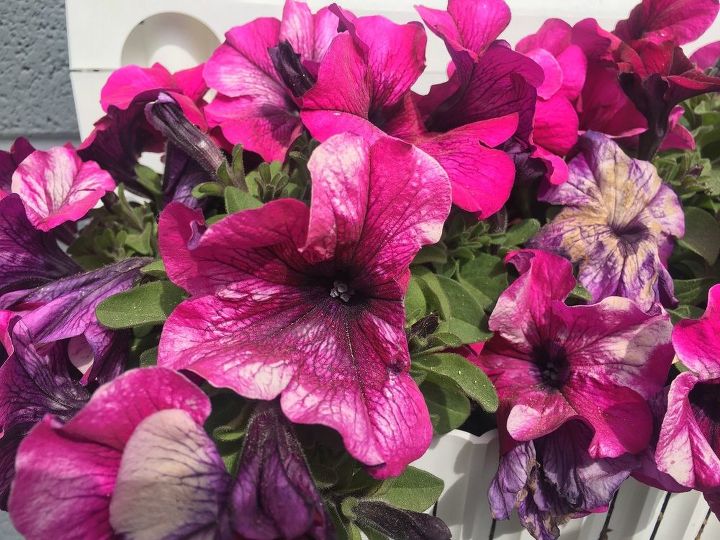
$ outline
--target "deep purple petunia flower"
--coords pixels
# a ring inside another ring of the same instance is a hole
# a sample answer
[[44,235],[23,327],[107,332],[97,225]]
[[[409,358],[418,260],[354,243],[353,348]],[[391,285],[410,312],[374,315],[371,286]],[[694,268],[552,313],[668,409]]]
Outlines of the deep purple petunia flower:
[[29,155],[36,150],[26,138],[20,137],[15,140],[9,151],[4,151],[0,150],[0,198],[11,191],[12,176],[20,163]]
[[521,524],[538,540],[554,540],[560,536],[558,526],[573,518],[607,507],[619,487],[637,465],[639,460],[634,456],[626,455],[615,458],[592,458],[587,451],[592,436],[592,430],[581,422],[573,420],[566,423],[552,433],[533,441],[517,443],[502,452],[498,471],[489,489],[490,505],[494,519],[506,520],[510,518],[513,511],[517,509]]
[[[51,532],[60,540],[71,536],[57,536],[58,529],[102,539],[118,536],[157,538],[182,538],[201,532],[218,539],[253,538],[259,540],[279,538],[309,538],[321,540],[332,538],[332,525],[292,430],[276,403],[259,404],[251,415],[236,479],[227,471],[217,449],[202,427],[210,411],[209,399],[183,376],[163,368],[149,368],[130,371],[97,391],[85,408],[64,425],[55,417],[47,416],[22,444],[17,462],[17,475],[9,504],[14,525],[31,540],[45,538]],[[47,466],[40,472],[33,464],[47,460]],[[42,510],[51,499],[55,501],[50,511]]]
[[648,315],[629,300],[613,296],[593,305],[568,306],[563,302],[575,285],[571,263],[560,257],[543,251],[523,250],[509,255],[507,260],[517,268],[521,275],[500,297],[490,319],[489,326],[495,335],[483,348],[478,358],[479,364],[495,384],[502,406],[507,408],[507,433],[517,441],[530,441],[550,434],[569,421],[578,418],[592,429],[592,436],[587,452],[593,459],[618,457],[626,453],[640,453],[648,446],[652,429],[652,417],[647,401],[661,389],[666,379],[673,356],[670,340],[671,324],[667,314]]
[[667,408],[660,431],[655,458],[659,470],[669,475],[683,486],[702,491],[715,514],[720,516],[720,401],[720,343],[718,337],[720,333],[720,286],[715,285],[709,292],[707,308],[702,318],[698,320],[682,320],[674,329],[672,339],[678,357],[689,370],[678,375],[670,386],[667,398]]
[[339,431],[350,454],[369,466],[377,476],[397,475],[428,448],[432,431],[424,399],[409,374],[409,356],[405,334],[403,299],[409,278],[409,264],[422,245],[437,242],[450,207],[450,184],[442,168],[426,154],[401,141],[385,138],[371,145],[358,136],[347,134],[332,137],[315,150],[308,164],[313,184],[311,208],[291,198],[273,201],[260,208],[234,213],[205,231],[201,215],[180,205],[169,205],[160,218],[160,250],[170,278],[193,295],[175,309],[165,324],[159,347],[158,365],[193,371],[218,387],[228,387],[245,397],[268,400],[280,395],[283,412],[295,423],[321,423]]
[[33,343],[31,336],[22,321],[16,322],[13,327],[12,338],[13,352],[0,368],[0,425],[2,432],[0,439],[0,508],[6,510],[10,486],[13,479],[15,457],[19,444],[28,433],[48,412],[66,421],[73,416],[91,396],[89,390],[69,374],[71,367],[66,343],[56,342],[41,348]]
[[563,254],[579,266],[579,280],[596,301],[612,296],[622,296],[634,300],[645,311],[660,301],[667,306],[674,303],[672,280],[664,264],[672,246],[672,238],[684,235],[684,216],[678,199],[672,189],[664,184],[651,163],[629,158],[611,139],[596,133],[588,133],[580,141],[580,153],[569,163],[570,175],[566,184],[549,187],[541,196],[542,200],[564,206],[563,210],[539,232],[529,245]]

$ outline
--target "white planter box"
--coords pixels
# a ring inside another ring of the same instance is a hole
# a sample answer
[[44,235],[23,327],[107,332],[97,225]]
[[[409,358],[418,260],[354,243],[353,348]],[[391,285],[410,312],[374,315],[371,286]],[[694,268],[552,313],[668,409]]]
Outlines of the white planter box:
[[[201,63],[221,41],[226,30],[261,16],[281,17],[283,0],[66,0],[70,70],[81,138],[87,136],[93,124],[102,114],[99,102],[100,90],[111,71],[129,63],[144,65],[161,62],[173,71]],[[560,17],[572,23],[584,18],[595,17],[605,28],[612,28],[617,20],[625,17],[635,2],[631,0],[506,0],[513,11],[513,21],[502,37],[512,42],[535,31],[547,17]],[[413,7],[417,4],[444,9],[447,0],[340,0],[340,4],[360,15],[382,14],[398,22],[420,20]],[[431,84],[444,80],[448,56],[441,41],[428,31],[427,70],[417,85],[417,91],[425,92]],[[716,21],[715,25],[698,44],[720,39],[720,22]],[[308,0],[309,5],[314,9],[330,4],[333,0]]]
[[[434,440],[428,452],[413,465],[438,475],[445,483],[445,488],[437,504],[436,512],[450,527],[454,540],[532,540],[531,535],[522,528],[516,516],[510,520],[493,522],[489,509],[487,493],[498,464],[498,442],[495,430],[480,437],[456,430]],[[694,492],[670,494],[644,485],[630,478],[621,486],[609,518],[607,540],[717,540],[720,536],[720,521],[709,512],[709,508],[701,494]],[[608,516],[605,512],[570,521],[561,528],[561,540],[598,540]],[[704,524],[702,535],[697,536]]]

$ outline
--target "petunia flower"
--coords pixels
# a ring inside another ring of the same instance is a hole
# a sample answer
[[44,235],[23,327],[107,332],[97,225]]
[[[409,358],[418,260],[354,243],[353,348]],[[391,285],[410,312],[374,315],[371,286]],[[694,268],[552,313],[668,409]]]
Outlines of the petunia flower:
[[706,70],[715,67],[720,56],[720,40],[701,47],[690,56],[690,61],[694,63],[699,69]]
[[[422,26],[414,22],[398,25],[381,16],[352,18],[340,9],[336,10],[348,32],[335,38],[319,67],[316,83],[303,95],[301,117],[313,137],[322,140],[341,132],[353,132],[373,141],[388,134],[413,144],[435,158],[447,172],[453,188],[453,202],[465,210],[476,212],[485,217],[497,212],[508,199],[515,175],[513,162],[504,151],[493,149],[509,139],[517,130],[519,114],[516,106],[505,107],[498,103],[482,118],[472,118],[468,112],[457,125],[431,127],[421,112],[410,89],[424,70],[426,36]],[[502,100],[513,99],[504,94]]]
[[[305,84],[311,84],[317,67],[338,31],[338,17],[325,7],[313,15],[305,3],[292,0],[286,0],[281,22],[274,18],[259,18],[247,24],[232,29],[226,33],[226,41],[217,49],[206,63],[203,74],[208,86],[219,93],[205,109],[210,125],[220,126],[225,137],[233,144],[241,143],[243,147],[259,154],[267,161],[283,160],[290,145],[300,134],[302,125],[298,116],[299,109],[297,98],[306,89]],[[306,81],[302,86],[296,86],[298,74]]]
[[516,509],[521,523],[536,539],[553,540],[561,536],[558,527],[572,518],[607,508],[621,484],[638,464],[638,458],[628,454],[614,458],[592,458],[587,451],[592,435],[591,429],[580,421],[571,420],[550,434],[533,441],[517,443],[502,452],[497,473],[490,486],[489,497],[492,514],[495,519],[502,520],[510,519],[512,512]]
[[579,46],[572,43],[572,28],[564,21],[557,19],[548,19],[535,34],[525,37],[517,43],[516,50],[531,58],[543,68],[545,78],[538,90],[532,141],[538,147],[534,155],[549,162],[550,175],[549,179],[552,184],[560,184],[567,180],[568,174],[567,166],[563,158],[574,147],[578,137],[579,121],[575,106],[585,83],[587,60],[583,51]]
[[23,322],[15,320],[11,339],[13,352],[0,368],[0,420],[2,431],[0,438],[0,508],[7,510],[8,497],[15,470],[14,465],[18,446],[31,429],[50,412],[65,421],[76,413],[90,397],[90,391],[71,376],[71,364],[68,357],[68,348],[65,343],[57,342],[42,348],[33,344],[32,339]]
[[[51,533],[60,540],[71,536],[56,536],[59,529],[94,538],[133,537],[172,538],[201,533],[223,540],[237,538],[311,538],[321,540],[331,538],[332,526],[292,430],[275,403],[257,405],[249,423],[236,479],[227,471],[218,451],[202,426],[210,411],[210,400],[183,376],[161,367],[130,371],[99,390],[76,416],[66,423],[48,415],[22,443],[17,461],[17,473],[10,501],[11,518],[18,530],[31,540],[45,538]],[[43,509],[52,497],[55,501],[50,511]],[[48,462],[41,472],[35,466],[37,462]]]
[[619,21],[613,32],[624,41],[629,42],[641,39],[661,43],[669,40],[681,45],[694,41],[703,35],[716,18],[720,5],[717,0],[644,0],[631,11],[628,19]]
[[669,305],[674,302],[672,280],[664,265],[663,254],[671,245],[671,238],[684,235],[684,216],[678,198],[670,188],[664,184],[651,163],[629,158],[611,139],[596,133],[588,133],[580,140],[580,153],[569,163],[570,175],[565,184],[548,188],[541,198],[547,202],[565,207],[549,224],[545,225],[531,242],[532,246],[560,253],[579,265],[579,280],[596,301],[612,296],[622,296],[632,299],[644,310],[650,310],[655,303]]
[[660,432],[655,458],[659,470],[668,474],[683,486],[702,491],[715,514],[720,516],[720,429],[718,425],[720,414],[718,395],[720,391],[720,350],[718,339],[720,328],[720,286],[715,285],[709,292],[706,313],[698,320],[684,320],[678,323],[673,332],[672,339],[677,356],[689,370],[679,374],[671,384],[667,397],[667,408]]
[[438,163],[409,144],[386,138],[370,144],[358,136],[346,134],[330,138],[312,154],[308,165],[313,184],[311,209],[296,200],[284,199],[229,216],[205,230],[201,215],[175,203],[161,214],[159,230],[160,249],[170,279],[193,295],[174,310],[165,324],[159,347],[158,365],[192,371],[218,387],[227,387],[248,398],[270,400],[280,395],[283,412],[293,422],[322,424],[338,430],[350,454],[370,467],[378,477],[400,474],[407,464],[422,455],[429,445],[432,431],[424,398],[408,373],[410,361],[404,330],[403,298],[409,277],[408,266],[420,247],[438,240],[451,203],[448,178]]
[[[148,68],[130,65],[113,72],[101,92],[101,102],[106,115],[96,122],[94,130],[80,145],[78,152],[82,159],[95,161],[129,189],[142,195],[150,194],[138,181],[135,170],[142,152],[164,152],[166,147],[166,141],[170,138],[166,167],[167,173],[163,180],[164,202],[179,199],[186,203],[195,201],[187,194],[192,188],[194,167],[187,176],[183,174],[187,159],[187,147],[180,151],[175,147],[178,143],[167,130],[163,130],[153,122],[153,115],[146,116],[146,109],[163,96],[162,102],[171,102],[180,112],[178,116],[184,123],[187,133],[196,137],[201,137],[208,147],[225,146],[224,140],[215,134],[210,133],[202,108],[207,87],[201,76],[203,65],[171,74],[160,63]],[[199,183],[209,176],[204,170],[204,178],[194,178]]]
[[4,151],[0,150],[0,198],[2,198],[11,192],[12,176],[20,163],[29,155],[36,150],[29,141],[23,137],[19,137],[13,143],[9,151]]
[[[46,151],[35,150],[24,158],[17,166],[12,175],[10,191],[19,195],[25,206],[28,218],[35,227],[43,231],[47,231],[67,222],[75,222],[83,218],[107,192],[114,190],[115,183],[109,174],[92,161],[83,162],[73,148],[63,147],[56,147]],[[0,191],[0,199],[5,195]]]
[[507,408],[507,434],[516,441],[530,441],[550,434],[570,420],[580,420],[591,428],[592,436],[587,451],[592,459],[611,458],[642,452],[649,443],[652,427],[652,415],[646,400],[662,389],[673,357],[670,341],[671,323],[666,313],[648,315],[628,299],[612,297],[592,305],[567,306],[564,301],[575,285],[571,264],[564,258],[542,251],[524,250],[510,254],[506,260],[518,269],[520,276],[500,297],[488,323],[495,335],[483,348],[477,360],[496,386],[502,407]]

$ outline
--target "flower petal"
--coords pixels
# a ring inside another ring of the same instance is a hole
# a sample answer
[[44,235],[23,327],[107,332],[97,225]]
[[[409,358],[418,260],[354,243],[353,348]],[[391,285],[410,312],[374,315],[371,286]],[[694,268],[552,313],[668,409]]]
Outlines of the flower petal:
[[64,147],[55,147],[48,151],[35,151],[20,164],[13,175],[12,182],[12,191],[20,196],[26,207],[29,221],[38,229],[46,231],[68,221],[77,221],[84,217],[106,192],[111,191],[115,188],[115,183],[110,175],[93,162],[82,162],[74,150]]
[[18,195],[12,195],[0,200],[0,302],[5,294],[24,289],[32,288],[49,282],[81,270],[60,248],[52,235],[36,230],[27,219],[25,209]]
[[696,64],[699,69],[705,70],[714,66],[720,57],[720,40],[701,47],[690,56],[690,60]]
[[695,320],[686,319],[679,322],[673,331],[672,338],[673,345],[678,356],[687,367],[704,379],[720,377],[720,355],[718,337],[720,333],[720,285],[715,285],[709,290],[706,310],[702,318]]
[[655,458],[659,470],[668,474],[681,484],[690,488],[705,489],[720,486],[720,458],[699,426],[692,408],[689,396],[694,387],[700,382],[696,375],[687,372],[681,374],[671,383],[668,395],[668,407],[660,432]]
[[628,18],[617,23],[614,33],[627,42],[642,38],[651,40],[664,41],[669,39],[680,45],[691,42],[699,38],[710,26],[717,16],[719,7],[718,2],[714,0],[643,0],[641,4],[635,7]]
[[209,534],[220,527],[221,515],[225,510],[231,479],[214,443],[202,427],[185,410],[169,409],[153,413],[139,424],[128,441],[119,464],[116,483],[109,506],[109,520],[114,533],[132,538],[183,538],[203,532]]
[[36,150],[27,139],[20,137],[13,142],[9,152],[0,150],[0,200],[10,192],[12,176],[19,164],[29,155]]
[[537,63],[543,69],[544,75],[544,82],[537,88],[538,96],[544,99],[548,99],[555,95],[560,89],[563,83],[563,71],[557,59],[548,51],[542,48],[536,48],[523,53]]
[[560,96],[555,96],[547,100],[538,100],[534,122],[533,141],[549,151],[561,156],[566,155],[574,146],[578,139],[578,118],[574,108],[567,98]]
[[127,109],[135,98],[140,94],[149,90],[168,89],[174,89],[176,85],[173,77],[167,69],[159,63],[155,63],[152,67],[146,68],[135,65],[125,66],[114,71],[110,76],[102,89],[100,99],[103,111],[107,112],[111,105],[123,110]]

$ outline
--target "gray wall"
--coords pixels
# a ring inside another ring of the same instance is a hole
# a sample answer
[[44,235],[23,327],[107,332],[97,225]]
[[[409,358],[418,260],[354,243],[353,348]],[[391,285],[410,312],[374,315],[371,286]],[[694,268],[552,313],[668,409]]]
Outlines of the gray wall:
[[64,0],[0,0],[0,148],[5,148],[19,135],[27,136],[41,147],[78,139],[78,133],[69,75],[65,19]]

